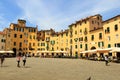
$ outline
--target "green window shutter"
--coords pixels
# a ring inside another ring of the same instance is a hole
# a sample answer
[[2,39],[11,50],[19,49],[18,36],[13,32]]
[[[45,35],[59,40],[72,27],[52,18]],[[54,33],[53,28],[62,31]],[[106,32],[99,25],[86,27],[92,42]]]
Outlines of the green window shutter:
[[80,48],[82,48],[82,44],[80,44]]
[[77,49],[77,45],[75,45],[75,49]]
[[102,46],[104,46],[104,42],[102,42]]
[[108,44],[108,48],[111,48],[111,44]]
[[88,46],[89,45],[85,44],[85,50],[88,50]]
[[98,47],[100,47],[100,42],[98,42]]

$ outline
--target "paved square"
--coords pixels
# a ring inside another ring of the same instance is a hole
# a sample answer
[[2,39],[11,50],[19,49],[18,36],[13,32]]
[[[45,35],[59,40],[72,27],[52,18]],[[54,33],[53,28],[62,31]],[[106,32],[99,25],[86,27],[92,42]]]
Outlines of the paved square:
[[8,58],[5,60],[4,67],[0,68],[0,80],[87,80],[88,77],[91,77],[91,80],[120,80],[120,64],[114,63],[110,63],[110,66],[105,66],[105,64],[104,62],[94,61],[85,60],[77,59],[66,59],[48,58],[27,58],[27,63],[25,69],[22,65],[22,61],[21,64],[20,62],[21,66],[19,69],[16,65],[17,65],[16,59],[14,58]]

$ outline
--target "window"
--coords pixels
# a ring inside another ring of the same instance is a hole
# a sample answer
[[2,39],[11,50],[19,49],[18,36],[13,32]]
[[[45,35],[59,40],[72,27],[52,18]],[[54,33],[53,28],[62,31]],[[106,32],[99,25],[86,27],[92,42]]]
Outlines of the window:
[[33,43],[33,46],[35,46],[35,43]]
[[36,32],[35,28],[34,31],[35,32]]
[[98,42],[98,47],[103,47],[104,46],[104,42]]
[[35,39],[35,35],[34,34],[33,39]]
[[20,28],[20,31],[23,32],[24,32],[24,28]]
[[94,35],[92,35],[91,38],[92,42],[94,39]]
[[40,46],[40,43],[38,43],[38,46]]
[[99,20],[99,17],[96,18]]
[[72,39],[70,39],[70,43],[72,44]]
[[80,44],[80,48],[82,48],[82,44]]
[[78,38],[73,39],[75,40],[76,43],[78,39]]
[[79,41],[81,41],[81,38],[79,38]]
[[80,34],[82,34],[82,29],[80,29]]
[[5,40],[6,39],[1,39],[1,43],[2,41],[4,44]]
[[3,39],[1,39],[1,42],[3,42]]
[[105,33],[107,33],[107,30],[105,28]]
[[119,30],[118,29],[118,27],[117,23],[114,27],[115,31]]
[[75,34],[77,34],[77,31],[75,31]]
[[98,42],[98,47],[100,47],[100,42]]
[[18,31],[18,28],[16,27],[14,27],[14,31]]
[[87,37],[86,38],[85,36],[84,41],[87,42]]
[[109,34],[110,30],[110,29],[111,28],[107,27],[107,31]]
[[19,47],[22,47],[22,42],[20,42],[19,45]]
[[77,45],[75,45],[75,49],[77,49]]
[[83,41],[83,37],[81,37],[81,41]]
[[111,48],[111,44],[108,44],[108,48]]
[[17,34],[14,34],[14,38],[18,37],[17,36]]
[[88,46],[89,45],[85,44],[85,50],[88,50]]
[[94,21],[92,21],[92,24],[94,24]]
[[22,35],[20,35],[20,38],[22,38]]
[[99,33],[99,39],[102,39],[102,33]]
[[87,28],[84,29],[84,33],[86,36],[87,32]]
[[41,43],[41,46],[45,46],[45,43]]
[[30,35],[30,39],[32,39],[32,35]]
[[54,45],[55,43],[54,39],[52,42],[51,40],[51,44]]
[[8,34],[8,37],[10,37],[10,34]]
[[14,46],[16,46],[16,42],[14,42]]

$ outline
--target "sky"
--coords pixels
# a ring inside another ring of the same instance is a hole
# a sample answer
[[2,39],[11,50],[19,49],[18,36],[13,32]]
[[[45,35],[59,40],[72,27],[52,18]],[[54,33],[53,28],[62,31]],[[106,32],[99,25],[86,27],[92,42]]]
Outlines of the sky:
[[38,25],[38,29],[41,30],[46,30],[51,28],[55,30],[55,31],[59,31],[67,29],[70,24],[74,23],[79,20],[83,18],[85,18],[92,15],[100,14],[103,16],[103,20],[106,20],[120,14],[120,0],[0,0],[0,30],[1,32],[4,28],[8,28],[11,22],[12,23],[17,23],[18,18],[19,19],[23,19],[27,21],[26,25],[30,27],[36,27],[36,25]]

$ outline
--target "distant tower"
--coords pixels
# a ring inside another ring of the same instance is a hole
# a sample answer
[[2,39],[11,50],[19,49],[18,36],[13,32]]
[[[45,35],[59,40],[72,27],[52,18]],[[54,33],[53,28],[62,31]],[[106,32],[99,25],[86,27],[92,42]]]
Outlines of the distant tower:
[[26,20],[24,20],[18,19],[18,23],[19,27],[25,27],[26,25]]

